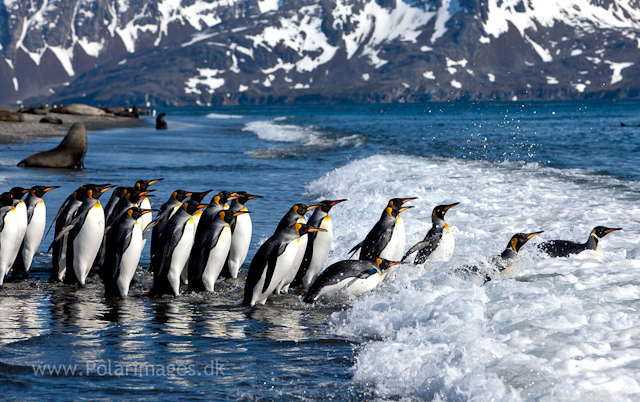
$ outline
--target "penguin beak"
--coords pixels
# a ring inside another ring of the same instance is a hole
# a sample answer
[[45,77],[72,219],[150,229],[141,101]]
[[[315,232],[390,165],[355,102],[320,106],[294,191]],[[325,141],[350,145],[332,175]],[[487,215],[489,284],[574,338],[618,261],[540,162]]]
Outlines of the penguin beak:
[[157,179],[150,181],[148,185],[151,185],[163,180],[164,180],[164,178],[161,178]]
[[448,205],[444,207],[444,210],[447,211],[453,207],[460,204],[458,201],[457,203],[455,203]]
[[253,195],[249,195],[248,194],[247,199],[265,198],[263,196]]
[[238,197],[238,196],[236,193],[235,195],[231,195],[231,196],[227,198],[227,201],[231,201],[237,199]]
[[140,193],[141,196],[146,196],[150,193],[156,191],[154,190],[149,190],[141,192]]
[[188,193],[186,193],[185,196],[188,197],[192,195],[192,193],[190,192]]
[[100,193],[103,193],[112,188],[116,186],[110,186],[108,187],[107,187],[101,190]]
[[252,212],[250,211],[240,211],[238,212],[233,214],[234,217],[244,214],[248,214]]
[[23,189],[21,193],[21,194],[25,194],[29,192],[31,190],[29,189]]
[[527,236],[527,240],[528,240],[539,234],[543,233],[545,231],[541,231],[533,233],[532,233]]
[[147,209],[149,210],[144,210],[140,213],[143,215],[149,213],[151,213],[155,211],[159,211],[160,210],[152,209]]
[[339,200],[333,201],[328,204],[332,207],[339,203],[344,202],[349,200],[346,199],[343,199]]
[[61,187],[59,186],[54,186],[52,187],[48,187],[43,190],[45,193],[52,190]]
[[326,229],[318,228],[310,228],[309,227],[308,232],[324,232],[328,231]]
[[414,197],[410,198],[404,199],[402,201],[402,204],[406,203],[412,200],[418,199],[418,197]]
[[607,234],[612,232],[615,231],[624,230],[621,228],[609,228],[605,230],[606,235]]
[[307,210],[311,210],[314,209],[319,208],[319,205],[312,205],[314,206],[309,206],[308,205]]
[[389,262],[389,266],[393,266],[401,264],[403,262],[395,261],[393,262]]
[[414,206],[406,206],[408,207],[404,207],[400,209],[398,213],[400,213],[411,208],[414,208]]

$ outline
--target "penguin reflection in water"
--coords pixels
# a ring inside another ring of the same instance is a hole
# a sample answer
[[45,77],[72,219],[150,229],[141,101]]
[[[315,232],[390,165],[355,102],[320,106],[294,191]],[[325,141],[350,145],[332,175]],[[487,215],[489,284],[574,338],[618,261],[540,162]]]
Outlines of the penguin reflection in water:
[[477,266],[465,266],[454,271],[459,276],[477,284],[481,285],[492,280],[491,273],[499,273],[500,278],[509,278],[514,276],[516,272],[516,258],[520,250],[529,240],[544,231],[530,233],[520,233],[513,235],[504,251],[498,256],[491,259],[488,273]]
[[257,304],[265,304],[268,297],[276,288],[291,268],[299,248],[299,238],[308,233],[323,231],[325,229],[312,228],[306,224],[300,223],[295,224],[277,232],[273,235],[259,248],[250,265],[245,285],[243,306],[253,306]]
[[553,240],[542,243],[538,245],[539,249],[544,253],[551,257],[566,257],[573,255],[581,254],[584,252],[590,252],[593,257],[601,258],[602,254],[598,248],[599,241],[611,232],[622,230],[621,228],[609,228],[601,226],[596,226],[591,232],[588,239],[585,243],[580,243],[562,240]]
[[378,258],[374,261],[346,260],[335,263],[326,268],[317,278],[311,286],[304,300],[305,302],[310,303],[320,300],[326,301],[335,300],[348,295],[358,297],[368,292],[375,290],[380,284],[382,280],[382,276],[390,267],[400,264],[400,262],[392,262],[383,258]]

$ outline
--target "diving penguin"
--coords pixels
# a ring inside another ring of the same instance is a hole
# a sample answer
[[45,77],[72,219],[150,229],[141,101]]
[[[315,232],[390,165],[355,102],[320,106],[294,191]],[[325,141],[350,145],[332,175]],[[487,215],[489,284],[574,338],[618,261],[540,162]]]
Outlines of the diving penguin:
[[104,211],[99,199],[102,194],[112,187],[101,185],[85,185],[85,196],[81,205],[78,209],[74,218],[55,238],[53,242],[58,242],[64,234],[68,233],[66,256],[68,268],[64,277],[64,282],[68,284],[78,283],[83,288],[88,275],[101,245],[105,229],[105,222]]
[[303,286],[306,290],[321,271],[330,251],[333,240],[333,222],[328,214],[332,207],[339,203],[347,201],[346,199],[339,200],[325,200],[318,203],[318,207],[307,222],[309,226],[320,228],[325,230],[325,232],[308,233],[307,245],[302,263],[292,284],[295,287]]
[[25,200],[25,204],[27,208],[27,229],[16,260],[13,267],[13,271],[12,275],[15,277],[28,277],[28,273],[34,256],[42,240],[46,224],[46,207],[42,198],[46,192],[60,187],[58,186],[47,187],[43,186],[33,186],[28,192],[29,194]]
[[196,238],[190,254],[188,270],[189,279],[188,284],[189,290],[213,292],[215,283],[223,267],[230,249],[232,236],[230,226],[232,219],[250,211],[241,211],[233,213],[227,210],[220,210],[211,223],[202,221],[197,231]]
[[[252,222],[249,214],[243,214],[233,219],[231,223],[232,239],[231,246],[227,260],[221,274],[222,277],[237,278],[239,270],[245,260],[251,243],[252,231]],[[235,193],[238,197],[230,203],[229,212],[234,213],[247,210],[245,205],[250,199],[263,198],[262,196],[248,194],[247,192],[241,191]]]
[[124,297],[128,296],[130,285],[136,271],[144,245],[143,238],[144,231],[151,228],[142,228],[139,218],[154,211],[150,209],[144,209],[134,206],[125,212],[106,233],[105,260],[100,269],[100,274],[105,286],[105,298],[120,296]]
[[601,226],[596,226],[591,232],[588,239],[585,243],[580,243],[562,240],[553,240],[541,243],[538,246],[540,250],[551,257],[567,257],[575,254],[579,254],[587,250],[593,250],[594,252],[598,252],[598,244],[600,240],[610,233],[615,231],[622,230],[621,228],[609,228]]
[[5,193],[5,194],[0,195],[0,287],[3,286],[4,279],[11,267],[11,258],[15,244],[15,240],[18,233],[18,217],[16,209],[13,205],[13,200],[11,196]]
[[245,285],[244,293],[243,306],[253,306],[256,304],[265,304],[267,299],[274,291],[292,265],[298,250],[300,236],[310,232],[322,231],[322,229],[310,228],[307,224],[296,223],[285,229],[278,231],[263,243],[255,255],[250,265]]
[[375,261],[347,260],[334,263],[325,269],[317,278],[313,283],[304,299],[305,302],[312,303],[319,300],[323,300],[327,301],[350,295],[357,297],[374,290],[379,286],[382,280],[382,274],[392,266],[400,264],[400,262],[392,262],[378,257]]
[[414,264],[422,264],[426,261],[432,262],[449,261],[453,253],[455,245],[455,241],[450,229],[444,218],[447,211],[460,203],[436,206],[433,210],[432,215],[432,226],[423,240],[415,245],[406,253],[402,259],[403,262],[408,256],[417,251],[418,252],[414,260]]
[[405,236],[404,224],[399,214],[413,206],[403,207],[403,204],[417,198],[413,197],[404,199],[398,198],[391,199],[388,203],[379,220],[367,235],[364,241],[355,246],[349,253],[353,254],[359,249],[361,249],[359,259],[375,261],[378,257],[392,261],[400,260],[404,254]]
[[190,200],[183,203],[174,215],[169,219],[162,232],[158,241],[156,253],[157,262],[154,266],[154,283],[150,295],[155,296],[170,294],[178,296],[180,292],[180,280],[181,274],[189,257],[194,241],[196,228],[193,215],[209,205],[204,204],[200,205],[197,201]]

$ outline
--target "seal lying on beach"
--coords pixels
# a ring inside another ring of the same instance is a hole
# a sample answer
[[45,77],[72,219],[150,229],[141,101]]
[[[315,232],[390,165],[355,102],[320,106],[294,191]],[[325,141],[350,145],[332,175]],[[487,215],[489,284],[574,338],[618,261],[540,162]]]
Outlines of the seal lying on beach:
[[24,107],[18,110],[17,113],[33,114],[40,115],[46,115],[48,112],[49,108],[46,106],[39,106],[34,108],[30,107]]
[[24,122],[24,118],[22,115],[15,113],[3,110],[0,110],[0,121],[17,122]]
[[82,123],[75,123],[70,129],[68,133],[57,147],[53,149],[35,154],[25,159],[18,164],[19,167],[37,167],[60,168],[70,168],[83,169],[83,161],[87,148],[87,135],[85,127]]
[[63,121],[60,119],[55,117],[49,116],[45,116],[47,117],[43,117],[39,122],[41,123],[58,124],[63,124]]
[[83,104],[70,104],[51,109],[51,112],[56,113],[68,114],[90,116],[106,116],[109,114],[101,109],[87,105]]

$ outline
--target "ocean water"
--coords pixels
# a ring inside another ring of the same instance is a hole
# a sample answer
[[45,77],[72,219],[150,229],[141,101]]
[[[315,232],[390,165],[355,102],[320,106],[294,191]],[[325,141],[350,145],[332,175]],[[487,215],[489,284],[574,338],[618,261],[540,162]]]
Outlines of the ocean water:
[[[45,253],[52,237],[43,240],[30,280],[8,283],[0,292],[0,387],[7,399],[67,399],[72,396],[88,399],[323,400],[581,400],[639,400],[640,391],[640,127],[620,127],[620,123],[639,124],[638,103],[592,103],[372,105],[206,108],[167,109],[169,130],[157,131],[151,127],[90,132],[85,170],[76,172],[15,168],[17,162],[31,153],[53,147],[58,140],[44,140],[0,149],[0,184],[5,190],[13,186],[61,185],[46,196],[49,222],[66,196],[82,183],[103,181],[125,186],[140,179],[166,178],[154,186],[153,206],[160,206],[173,190],[243,190],[266,197],[248,202],[254,225],[253,243],[242,277],[253,254],[293,203],[348,198],[332,210],[334,244],[327,263],[347,258],[347,251],[373,227],[389,197],[419,197],[404,214],[408,247],[421,240],[430,227],[431,210],[438,204],[461,202],[445,215],[457,242],[452,260],[423,267],[400,265],[393,280],[361,298],[334,305],[305,305],[296,294],[276,297],[264,307],[240,307],[243,279],[223,282],[214,294],[184,293],[176,298],[151,299],[146,296],[151,284],[146,250],[130,298],[106,302],[97,276],[91,277],[86,288],[46,283],[51,257]],[[450,274],[459,266],[484,263],[504,249],[513,233],[545,230],[521,249],[516,276],[478,286]],[[601,241],[598,254],[558,259],[545,258],[536,251],[535,244],[552,238],[585,241],[592,228],[599,225],[624,228]]]

